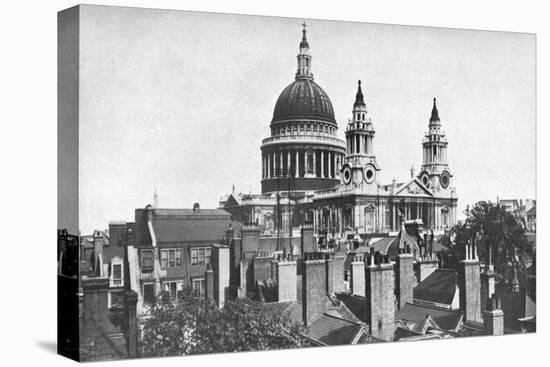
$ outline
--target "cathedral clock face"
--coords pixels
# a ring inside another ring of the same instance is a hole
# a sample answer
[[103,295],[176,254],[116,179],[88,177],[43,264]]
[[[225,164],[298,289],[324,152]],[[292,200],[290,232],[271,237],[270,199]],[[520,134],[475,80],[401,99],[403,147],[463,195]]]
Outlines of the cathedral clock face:
[[375,172],[376,172],[373,166],[371,165],[367,165],[364,170],[363,172],[365,181],[368,183],[370,183],[374,182],[375,178]]
[[445,189],[449,186],[450,180],[450,176],[448,172],[446,171],[445,171],[441,174],[440,179],[440,181],[441,187]]
[[343,170],[343,180],[345,184],[349,184],[351,181],[352,176],[350,167],[349,166],[345,166]]

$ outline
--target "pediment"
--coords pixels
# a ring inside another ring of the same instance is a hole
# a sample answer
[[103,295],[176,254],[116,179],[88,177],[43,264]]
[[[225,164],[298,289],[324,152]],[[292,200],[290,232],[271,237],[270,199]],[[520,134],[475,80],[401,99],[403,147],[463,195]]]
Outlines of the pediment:
[[433,195],[430,190],[425,187],[418,179],[415,178],[398,188],[394,195],[403,196],[428,196],[432,197]]
[[241,205],[241,201],[239,196],[232,193],[233,194],[230,194],[225,203],[224,208],[239,206]]

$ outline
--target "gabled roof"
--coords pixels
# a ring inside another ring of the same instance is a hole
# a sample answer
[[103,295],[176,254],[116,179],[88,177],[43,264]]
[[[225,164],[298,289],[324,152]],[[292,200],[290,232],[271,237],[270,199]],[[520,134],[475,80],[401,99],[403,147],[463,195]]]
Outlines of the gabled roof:
[[433,319],[429,313],[428,313],[424,319],[423,321],[414,325],[411,330],[419,334],[424,335],[428,329],[430,327],[440,329],[440,328],[437,324]]
[[445,304],[449,305],[452,304],[456,291],[458,277],[455,271],[444,269],[437,269],[416,286],[413,291],[413,298],[419,300],[435,303]]
[[401,326],[399,326],[395,329],[394,336],[394,341],[399,341],[399,340],[407,338],[422,335],[418,333]]
[[456,311],[437,308],[423,305],[419,305],[410,303],[406,303],[401,309],[397,310],[395,316],[396,320],[401,320],[405,322],[411,322],[420,324],[426,320],[427,315],[443,330],[457,331],[462,324],[463,316],[463,312],[456,310]]
[[398,187],[394,194],[394,195],[399,196],[426,196],[433,197],[432,192],[421,183],[417,178],[414,178],[409,181]]

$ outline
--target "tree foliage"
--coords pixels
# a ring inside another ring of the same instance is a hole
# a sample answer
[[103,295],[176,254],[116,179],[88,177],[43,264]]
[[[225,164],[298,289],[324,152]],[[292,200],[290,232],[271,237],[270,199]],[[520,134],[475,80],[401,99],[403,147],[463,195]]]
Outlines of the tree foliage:
[[300,325],[294,323],[285,315],[268,310],[260,304],[252,301],[246,300],[227,301],[223,309],[218,309],[216,305],[202,298],[195,297],[188,293],[176,302],[170,299],[167,294],[161,294],[150,310],[150,316],[146,322],[144,329],[143,341],[144,355],[149,356],[165,356],[191,354],[265,350],[296,348],[308,346],[304,338],[300,335],[301,329]]
[[527,268],[534,260],[535,252],[529,244],[525,235],[525,224],[523,220],[504,210],[500,205],[490,202],[480,201],[466,211],[466,219],[463,224],[454,226],[451,230],[443,239],[444,244],[451,249],[456,258],[465,259],[465,246],[468,241],[475,242],[480,262],[489,264],[489,254],[491,254],[491,261],[494,266],[497,280],[507,283],[512,283],[514,276],[514,268],[517,269],[518,280],[526,289],[530,288],[528,279]]

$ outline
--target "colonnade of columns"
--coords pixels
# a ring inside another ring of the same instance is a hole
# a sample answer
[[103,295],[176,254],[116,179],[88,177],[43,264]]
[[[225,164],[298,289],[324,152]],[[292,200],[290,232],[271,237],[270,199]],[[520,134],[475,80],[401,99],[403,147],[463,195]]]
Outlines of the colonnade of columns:
[[337,178],[339,175],[339,170],[342,160],[343,154],[335,151],[318,149],[314,150],[296,149],[282,149],[272,152],[264,152],[262,155],[262,179],[276,178],[279,175],[284,177],[292,174],[296,177],[306,177]]
[[362,154],[373,155],[373,136],[371,135],[354,134],[347,137],[346,141],[347,143],[347,151],[350,154]]
[[439,145],[425,145],[423,151],[423,161],[426,165],[426,163],[447,163],[447,150],[445,146]]
[[[377,204],[359,204],[340,206],[334,205],[325,205],[314,210],[314,216],[313,220],[314,230],[318,233],[326,231],[328,235],[340,235],[347,231],[363,230],[368,233],[378,232],[383,233],[389,231],[399,231],[401,227],[400,209],[401,203],[382,201]],[[450,203],[443,205],[439,203],[418,200],[404,203],[404,216],[406,220],[421,219],[425,228],[437,231],[442,231],[456,224],[456,205]]]

